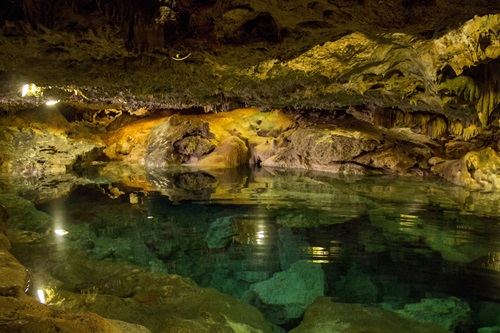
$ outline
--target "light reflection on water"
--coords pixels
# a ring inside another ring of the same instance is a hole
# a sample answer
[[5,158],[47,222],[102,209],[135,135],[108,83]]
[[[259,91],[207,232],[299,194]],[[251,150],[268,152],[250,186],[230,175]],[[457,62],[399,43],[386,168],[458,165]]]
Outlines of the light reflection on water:
[[[369,304],[383,304],[394,302],[389,306],[396,308],[402,304],[416,302],[425,297],[460,296],[472,304],[485,301],[500,302],[500,210],[494,194],[474,194],[445,184],[410,178],[371,177],[365,178],[340,178],[318,173],[294,172],[247,173],[224,177],[203,172],[191,174],[184,172],[150,174],[150,180],[157,191],[145,191],[115,182],[111,184],[96,184],[80,187],[67,197],[39,205],[40,209],[51,214],[54,222],[53,229],[63,230],[67,245],[84,250],[94,260],[125,261],[160,272],[174,273],[191,278],[201,285],[215,288],[239,298],[245,298],[250,287],[290,268],[293,263],[302,260],[322,265],[325,275],[325,294],[339,301]],[[361,281],[368,281],[367,290],[359,290]]]

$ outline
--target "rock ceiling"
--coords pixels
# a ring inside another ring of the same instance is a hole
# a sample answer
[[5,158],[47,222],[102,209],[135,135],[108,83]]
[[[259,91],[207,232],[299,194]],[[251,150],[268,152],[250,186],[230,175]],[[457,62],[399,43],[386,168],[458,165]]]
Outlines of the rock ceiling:
[[[495,0],[379,0],[261,1],[149,0],[145,1],[97,0],[18,1],[2,0],[0,12],[0,64],[1,110],[6,113],[43,103],[46,99],[57,99],[70,105],[93,104],[124,110],[172,108],[202,108],[206,111],[226,110],[249,105],[264,110],[279,108],[335,110],[353,105],[397,108],[404,111],[425,110],[486,125],[500,100],[497,75],[500,52],[500,3]],[[21,98],[21,87],[29,82],[33,84],[25,96]]]

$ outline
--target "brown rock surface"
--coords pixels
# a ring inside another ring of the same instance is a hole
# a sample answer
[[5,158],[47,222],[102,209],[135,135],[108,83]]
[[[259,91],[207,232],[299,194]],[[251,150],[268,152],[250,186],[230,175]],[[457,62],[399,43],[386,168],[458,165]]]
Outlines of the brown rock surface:
[[424,324],[408,319],[386,310],[375,308],[366,307],[361,305],[355,304],[333,303],[329,297],[318,297],[314,303],[307,310],[302,323],[296,328],[290,331],[292,333],[357,333],[365,332],[378,333],[398,333],[402,332],[415,333],[445,333],[447,331],[439,326],[432,324]]

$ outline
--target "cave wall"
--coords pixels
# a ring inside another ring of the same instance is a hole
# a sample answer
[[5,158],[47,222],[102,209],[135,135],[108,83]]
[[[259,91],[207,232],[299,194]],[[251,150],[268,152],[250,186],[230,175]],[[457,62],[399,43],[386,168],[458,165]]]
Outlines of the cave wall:
[[[368,170],[403,173],[414,171],[436,173],[458,184],[480,187],[496,187],[496,153],[499,148],[498,121],[500,54],[500,4],[495,1],[417,1],[397,0],[375,1],[187,1],[120,1],[108,0],[36,1],[26,0],[15,2],[3,0],[0,12],[0,124],[2,128],[0,166],[3,172],[32,176],[69,172],[77,165],[98,159],[126,161],[148,165],[148,158],[163,167],[173,163],[196,163],[206,166],[234,166],[247,163],[283,167],[313,168],[338,172],[364,173]],[[216,131],[213,137],[194,126],[193,135],[180,132],[178,138],[163,137],[158,145],[171,144],[170,151],[157,151],[161,158],[151,157],[153,123],[177,113],[194,115],[198,122],[206,114],[211,114],[210,127]],[[277,121],[269,121],[268,130],[249,130],[243,134],[219,124],[218,113],[246,107],[267,111],[277,110],[293,119],[285,130]],[[487,175],[476,173],[487,160],[494,162]],[[53,109],[44,104],[49,101],[59,102]]]
[[[41,104],[49,98],[86,104],[110,104],[119,109],[137,110],[142,107],[183,109],[196,107],[211,111],[221,111],[247,106],[268,110],[275,108],[316,109],[328,110],[355,105],[371,105],[443,113],[462,119],[476,116],[484,126],[498,104],[497,59],[500,53],[498,3],[494,1],[405,1],[397,0],[375,1],[296,1],[292,2],[260,1],[116,1],[107,0],[37,1],[24,0],[19,2],[3,1],[0,17],[0,64],[2,96],[0,106],[5,113]],[[40,90],[24,97],[20,96],[21,86],[34,83]]]

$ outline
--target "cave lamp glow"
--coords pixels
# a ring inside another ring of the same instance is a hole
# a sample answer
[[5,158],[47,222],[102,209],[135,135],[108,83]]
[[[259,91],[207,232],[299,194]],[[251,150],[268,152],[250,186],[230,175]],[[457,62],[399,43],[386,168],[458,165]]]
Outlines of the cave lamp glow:
[[67,231],[63,229],[56,229],[55,228],[54,233],[59,236],[63,236],[69,233],[67,232],[69,231]]
[[23,85],[21,93],[21,96],[24,97],[28,94],[29,88],[29,84],[24,84],[26,85]]
[[47,303],[46,302],[45,294],[43,290],[42,289],[38,289],[37,291],[37,295],[40,303],[43,304]]
[[59,100],[50,100],[45,103],[47,106],[51,106],[56,104],[59,103]]

